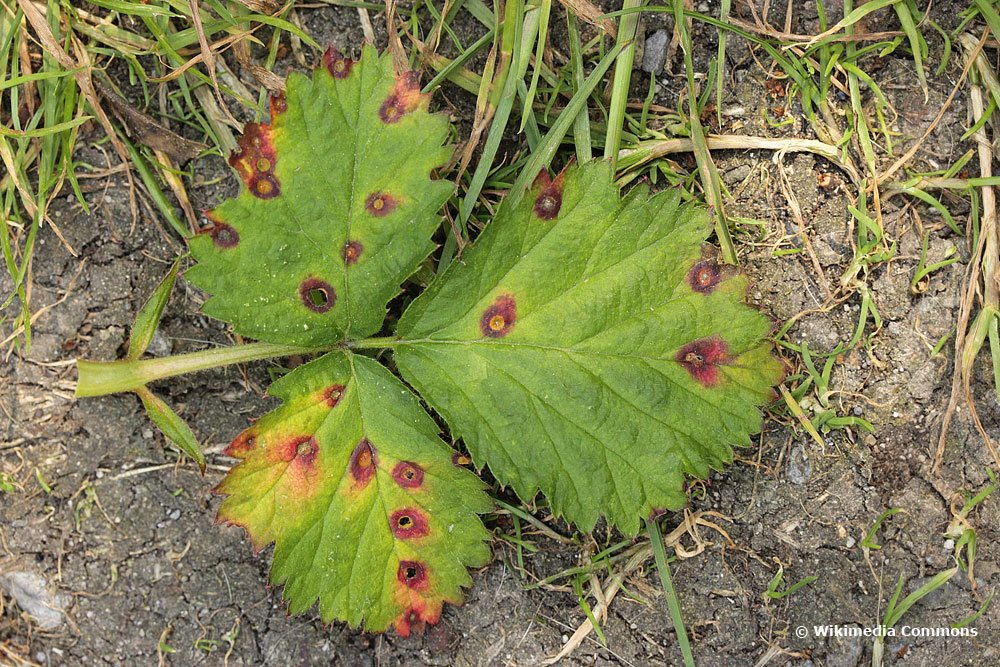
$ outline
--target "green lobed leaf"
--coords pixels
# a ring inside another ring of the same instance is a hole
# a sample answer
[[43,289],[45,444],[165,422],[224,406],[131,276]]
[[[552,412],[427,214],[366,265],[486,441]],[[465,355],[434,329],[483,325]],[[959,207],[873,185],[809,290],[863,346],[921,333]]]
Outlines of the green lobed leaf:
[[372,359],[338,351],[298,368],[274,383],[268,393],[284,400],[282,406],[262,418],[236,438],[226,452],[240,460],[216,490],[228,496],[219,508],[218,520],[245,527],[257,550],[274,541],[271,582],[283,585],[290,613],[302,613],[317,603],[324,622],[336,619],[374,631],[385,631],[391,624],[404,636],[416,626],[437,621],[444,602],[461,603],[463,587],[471,582],[466,568],[483,564],[489,559],[488,534],[477,515],[492,509],[479,478],[459,465],[461,458],[438,437],[438,428],[413,395],[399,380]]
[[607,162],[571,167],[553,181],[544,173],[514,208],[505,206],[472,247],[411,304],[399,324],[395,359],[401,373],[448,422],[453,436],[463,437],[477,465],[488,465],[496,478],[527,500],[541,489],[557,512],[587,532],[602,514],[625,532],[636,535],[643,517],[663,508],[677,509],[685,503],[684,475],[703,477],[732,459],[731,445],[745,445],[762,424],[758,406],[768,400],[783,371],[765,340],[771,324],[745,303],[746,280],[728,267],[720,266],[702,246],[711,228],[704,209],[682,206],[676,190],[651,196],[644,185],[620,198]]
[[237,153],[229,160],[246,184],[242,192],[207,214],[213,227],[192,239],[189,246],[198,264],[185,273],[186,278],[212,295],[203,308],[208,315],[232,323],[236,332],[263,341],[287,344],[322,345],[373,334],[383,325],[386,304],[434,247],[430,237],[440,223],[439,210],[454,186],[432,178],[433,171],[446,163],[452,151],[443,145],[449,130],[447,115],[427,113],[428,96],[420,93],[416,72],[395,74],[390,55],[380,56],[367,45],[357,63],[331,49],[311,78],[297,73],[288,76],[285,96],[271,99],[271,124],[247,124]]

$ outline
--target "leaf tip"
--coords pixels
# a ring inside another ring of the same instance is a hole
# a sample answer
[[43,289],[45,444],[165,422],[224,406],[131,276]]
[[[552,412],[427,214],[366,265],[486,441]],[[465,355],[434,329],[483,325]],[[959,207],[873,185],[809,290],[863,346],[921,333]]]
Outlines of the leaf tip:
[[327,72],[335,79],[344,79],[350,76],[354,61],[340,52],[336,47],[330,45],[324,53],[323,58],[323,63]]
[[389,125],[397,122],[406,115],[427,104],[429,100],[429,95],[420,92],[419,73],[415,71],[407,71],[397,75],[395,86],[380,107],[378,114],[383,123]]

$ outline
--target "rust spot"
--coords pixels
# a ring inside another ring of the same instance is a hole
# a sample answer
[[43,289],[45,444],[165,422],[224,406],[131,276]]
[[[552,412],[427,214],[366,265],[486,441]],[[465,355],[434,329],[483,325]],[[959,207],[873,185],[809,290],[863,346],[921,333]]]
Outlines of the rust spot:
[[543,220],[552,220],[558,215],[562,204],[562,191],[565,172],[560,173],[553,181],[546,171],[542,171],[536,179],[533,186],[542,188],[536,198],[533,210],[536,217]]
[[292,437],[281,445],[280,454],[281,460],[291,462],[300,457],[305,457],[302,462],[310,463],[314,460],[316,452],[318,448],[315,439],[311,436],[304,435]]
[[300,298],[305,306],[314,312],[320,313],[324,313],[330,310],[336,302],[336,293],[333,287],[329,283],[314,277],[305,280],[300,284],[299,291]]
[[705,387],[715,387],[719,381],[719,375],[718,366],[728,361],[729,355],[728,344],[717,335],[697,340],[682,347],[675,356],[675,360],[681,364],[695,380]]
[[362,438],[354,450],[351,457],[349,466],[350,474],[354,478],[356,487],[363,487],[367,485],[374,476],[376,469],[376,451],[374,447],[367,438]]
[[392,196],[382,192],[374,192],[366,198],[365,206],[366,210],[372,215],[376,217],[384,217],[393,211],[397,204],[395,199]]
[[471,464],[471,459],[467,456],[459,452],[454,452],[452,456],[452,463],[457,466],[465,466]]
[[393,512],[390,517],[390,527],[395,537],[399,539],[414,539],[426,536],[429,532],[429,528],[427,519],[421,511],[415,508],[403,508]]
[[711,294],[716,288],[722,280],[722,271],[717,263],[707,260],[703,260],[696,263],[689,272],[687,278],[689,284],[694,291],[704,294]]
[[348,241],[344,246],[342,253],[343,258],[346,264],[352,265],[357,263],[363,250],[363,245],[357,241]]
[[250,180],[249,188],[253,194],[262,199],[270,199],[280,194],[280,188],[277,180],[272,174],[264,172],[259,172]]
[[276,156],[272,141],[271,127],[265,124],[249,123],[245,126],[244,133],[239,140],[239,151],[234,153],[229,160],[230,165],[238,172],[251,194],[262,199],[270,199],[280,194],[280,183],[273,172],[276,161]]
[[314,462],[318,453],[318,443],[313,436],[306,441],[298,443],[296,448],[295,459],[297,462],[305,466],[311,466]]
[[336,407],[344,395],[345,390],[345,386],[341,384],[334,384],[324,390],[323,399],[331,409],[332,408]]
[[237,246],[240,240],[239,233],[231,226],[225,223],[213,221],[213,226],[209,233],[215,245],[220,248],[227,249]]
[[287,111],[287,103],[284,91],[279,91],[281,92],[271,94],[269,98],[269,104],[270,114],[272,119],[276,116],[281,114]]
[[406,586],[413,589],[421,589],[426,587],[427,581],[427,572],[425,567],[420,563],[415,561],[401,560],[397,572],[397,579]]
[[392,477],[400,487],[407,488],[417,488],[421,486],[424,478],[424,471],[420,466],[414,463],[406,461],[401,461],[395,467],[392,473]]
[[412,633],[421,634],[425,629],[427,624],[436,624],[440,616],[436,614],[430,614],[422,602],[417,602],[406,608],[404,612],[398,617],[394,623],[395,628],[398,634],[402,637],[407,637]]
[[343,79],[349,76],[353,67],[354,61],[343,54],[331,44],[325,52],[323,58],[324,65],[329,73],[336,79]]
[[251,428],[245,430],[237,436],[232,441],[223,452],[227,456],[238,458],[242,458],[256,447],[257,441],[257,435],[255,429]]
[[380,107],[379,116],[382,121],[387,124],[392,124],[396,122],[406,114],[416,110],[429,96],[420,93],[419,74],[413,71],[409,71],[398,76],[393,90]]
[[516,321],[516,306],[515,299],[510,294],[504,294],[497,297],[493,304],[486,308],[480,319],[480,331],[486,338],[498,338],[506,336],[513,327]]

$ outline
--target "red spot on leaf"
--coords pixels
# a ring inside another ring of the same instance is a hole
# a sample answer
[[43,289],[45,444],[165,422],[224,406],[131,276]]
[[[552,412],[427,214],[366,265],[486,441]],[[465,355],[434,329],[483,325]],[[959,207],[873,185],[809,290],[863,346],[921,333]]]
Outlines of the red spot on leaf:
[[318,444],[314,438],[310,436],[304,435],[291,438],[281,445],[280,456],[282,461],[289,462],[295,461],[307,465],[311,465],[315,459],[318,449]]
[[305,306],[314,312],[320,313],[324,313],[330,310],[336,302],[336,293],[333,287],[329,283],[314,277],[305,280],[300,284],[299,291],[300,298]]
[[349,76],[353,67],[354,61],[343,54],[331,44],[325,52],[323,58],[324,65],[329,73],[336,79],[343,79]]
[[362,438],[354,450],[351,457],[349,467],[350,473],[355,482],[356,488],[362,488],[368,484],[374,476],[376,469],[376,451],[374,447],[366,438]]
[[299,443],[296,449],[295,461],[299,464],[305,466],[312,466],[316,458],[319,448],[318,443],[313,436],[304,442]]
[[345,386],[341,384],[334,384],[324,390],[323,399],[330,408],[335,408],[342,398],[345,391]]
[[363,245],[357,241],[348,241],[343,248],[342,254],[345,264],[352,265],[357,263],[361,254],[363,251]]
[[392,477],[400,487],[407,488],[417,488],[421,486],[424,478],[424,471],[420,466],[414,463],[406,461],[401,461],[395,467],[392,473]]
[[723,278],[721,269],[717,263],[709,260],[702,260],[695,264],[689,272],[687,278],[689,284],[694,291],[704,294],[709,294],[714,291]]
[[399,539],[414,539],[426,536],[429,532],[429,527],[427,519],[423,513],[419,510],[411,507],[394,511],[390,517],[390,527],[395,537]]
[[407,637],[412,633],[420,634],[423,633],[427,625],[432,625],[437,623],[440,617],[440,609],[435,613],[428,609],[425,603],[420,600],[415,600],[413,604],[405,609],[403,613],[395,620],[394,625],[398,634],[403,637]]
[[271,117],[272,119],[277,116],[287,111],[287,102],[284,91],[279,91],[281,92],[271,94],[269,98],[269,106]]
[[429,96],[420,93],[419,74],[413,71],[409,71],[398,76],[393,90],[380,107],[379,116],[382,121],[387,124],[392,124],[398,121],[406,114],[416,110]]
[[256,447],[257,441],[257,435],[255,429],[251,428],[245,430],[233,439],[224,451],[224,455],[236,458],[242,458]]
[[513,327],[516,321],[516,306],[515,299],[509,293],[497,297],[493,304],[486,308],[480,319],[480,329],[483,335],[489,338],[498,338],[506,336]]
[[240,236],[236,229],[225,223],[217,221],[213,221],[213,225],[209,232],[214,244],[218,247],[224,249],[232,248],[238,245],[240,240]]
[[396,200],[392,196],[382,192],[375,192],[368,196],[365,203],[366,210],[372,215],[376,217],[384,217],[393,211],[397,204]]
[[562,204],[562,191],[565,172],[561,173],[553,181],[546,171],[542,171],[535,181],[535,187],[541,187],[540,191],[536,198],[533,210],[536,217],[543,220],[552,220],[558,215]]
[[280,187],[275,177],[270,174],[260,174],[255,176],[250,180],[249,188],[252,193],[259,198],[264,199],[270,199],[280,194]]
[[416,561],[401,560],[397,572],[397,578],[399,582],[411,589],[421,589],[426,588],[428,580],[426,568],[420,563]]
[[682,347],[675,356],[675,360],[681,364],[691,375],[698,382],[705,387],[715,387],[719,381],[719,375],[718,366],[728,361],[729,357],[729,351],[727,343],[718,336],[713,336],[697,340]]
[[276,161],[276,156],[271,137],[271,126],[264,124],[248,123],[238,143],[240,150],[232,155],[229,160],[230,165],[238,172],[251,194],[262,199],[270,199],[280,194],[280,183],[273,172]]

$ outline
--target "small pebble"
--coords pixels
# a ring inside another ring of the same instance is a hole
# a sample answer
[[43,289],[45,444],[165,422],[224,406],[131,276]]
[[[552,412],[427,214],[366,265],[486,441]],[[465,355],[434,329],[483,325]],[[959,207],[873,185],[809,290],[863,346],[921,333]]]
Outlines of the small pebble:
[[669,40],[669,33],[665,30],[661,29],[646,37],[645,46],[642,59],[641,68],[644,72],[656,74],[662,72],[666,58],[666,51]]
[[944,543],[943,547],[945,551],[950,551],[954,550],[955,545],[955,541],[952,539],[947,539]]
[[176,520],[180,518],[181,514],[180,510],[179,509],[175,509],[169,514],[169,518],[172,520]]

